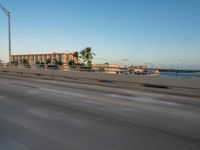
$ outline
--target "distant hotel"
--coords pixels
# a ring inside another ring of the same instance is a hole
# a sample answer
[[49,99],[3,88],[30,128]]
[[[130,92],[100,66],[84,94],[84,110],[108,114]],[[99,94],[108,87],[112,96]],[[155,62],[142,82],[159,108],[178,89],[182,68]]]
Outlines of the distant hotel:
[[125,67],[117,64],[112,64],[106,63],[104,64],[94,64],[92,65],[93,69],[98,70],[103,73],[116,74],[122,72],[123,72],[127,69]]
[[39,54],[28,54],[16,55],[12,55],[11,57],[11,61],[13,62],[17,62],[19,63],[20,61],[25,59],[26,60],[30,63],[29,64],[43,63],[47,63],[45,62],[50,61],[52,64],[55,60],[61,62],[65,65],[68,65],[70,61],[73,61],[78,62],[79,60],[73,57],[73,54],[75,54],[71,52],[69,53],[59,53],[53,52],[55,53]]

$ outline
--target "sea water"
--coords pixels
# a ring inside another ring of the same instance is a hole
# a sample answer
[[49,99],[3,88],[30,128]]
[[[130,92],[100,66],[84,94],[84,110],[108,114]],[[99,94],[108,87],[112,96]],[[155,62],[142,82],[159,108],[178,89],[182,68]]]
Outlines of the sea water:
[[183,73],[169,72],[160,72],[160,76],[159,74],[160,77],[173,78],[200,78],[200,73]]

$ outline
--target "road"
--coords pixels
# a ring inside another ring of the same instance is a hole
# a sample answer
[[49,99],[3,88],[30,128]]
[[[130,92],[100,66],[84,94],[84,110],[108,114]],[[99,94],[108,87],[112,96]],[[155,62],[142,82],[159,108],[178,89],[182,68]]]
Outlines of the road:
[[171,95],[142,92],[124,89],[109,87],[65,82],[52,81],[14,77],[10,77],[0,76],[0,150],[200,150],[200,99],[196,98]]

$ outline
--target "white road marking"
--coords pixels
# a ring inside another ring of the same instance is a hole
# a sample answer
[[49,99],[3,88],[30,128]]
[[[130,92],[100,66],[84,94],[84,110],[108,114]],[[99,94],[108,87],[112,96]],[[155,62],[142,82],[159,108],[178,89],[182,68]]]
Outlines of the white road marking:
[[153,97],[148,97],[141,95],[137,95],[137,97],[133,96],[127,96],[116,94],[107,94],[107,96],[114,98],[123,99],[132,100],[130,101],[142,103],[157,104],[161,104],[173,106],[178,106],[183,105],[175,102],[171,102],[167,101],[159,100],[158,97],[155,97],[151,96]]
[[43,88],[41,88],[39,89],[47,92],[49,92],[53,93],[51,92],[55,93],[69,96],[79,97],[84,98],[88,98],[88,96],[81,94],[75,93],[64,91],[55,90],[51,89]]
[[68,117],[67,114],[61,113],[63,112],[57,112],[53,111],[45,110],[38,108],[31,108],[33,109],[28,109],[27,112],[31,114],[39,117],[43,119],[54,119],[58,120]]

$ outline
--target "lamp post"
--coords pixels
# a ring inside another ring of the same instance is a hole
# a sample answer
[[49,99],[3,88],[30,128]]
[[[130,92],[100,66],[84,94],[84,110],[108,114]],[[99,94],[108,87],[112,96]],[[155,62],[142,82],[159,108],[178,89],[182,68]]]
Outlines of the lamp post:
[[9,46],[9,64],[11,64],[11,25],[10,16],[10,12],[4,7],[2,7],[4,6],[0,4],[0,8],[5,14],[8,18],[8,38],[9,44],[8,42]]

